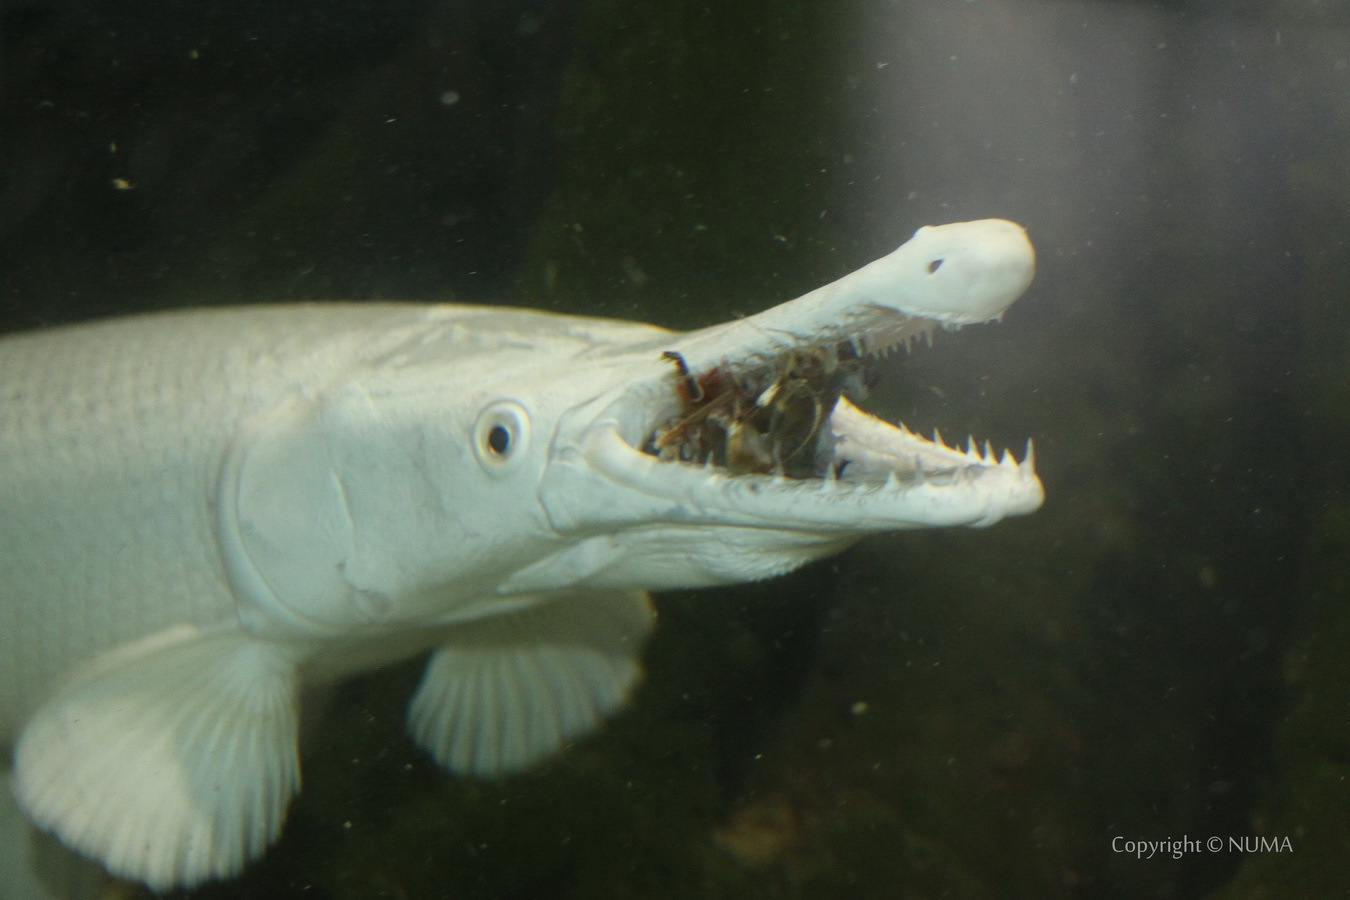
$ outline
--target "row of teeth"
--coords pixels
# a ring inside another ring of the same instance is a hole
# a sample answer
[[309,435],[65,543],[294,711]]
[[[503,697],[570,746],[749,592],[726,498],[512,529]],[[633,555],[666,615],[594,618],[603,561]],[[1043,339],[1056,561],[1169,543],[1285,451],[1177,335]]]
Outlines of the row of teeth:
[[[939,431],[935,428],[932,433],[932,437],[928,441],[940,450],[964,456],[970,463],[983,466],[996,466],[1008,468],[1034,467],[1034,444],[1029,440],[1023,461],[1019,462],[1008,449],[1004,449],[1001,454],[997,454],[989,440],[985,440],[981,446],[971,435],[966,438],[964,449],[946,444]],[[919,440],[926,440],[905,426],[903,422],[898,422],[895,427],[907,437]]]
[[[964,457],[964,465],[954,461],[949,465],[925,464],[921,454],[914,454],[912,469],[890,471],[883,482],[878,478],[877,483],[889,487],[910,486],[917,482],[945,485],[962,476],[973,477],[983,469],[995,467],[1014,473],[1023,481],[1036,479],[1034,443],[1029,440],[1021,462],[1006,448],[999,455],[987,439],[980,445],[973,436],[967,436],[964,449],[947,444],[938,429],[933,430],[931,439],[925,439],[898,421],[895,426],[907,439],[930,442],[936,450]],[[854,337],[848,342],[857,357],[887,358],[901,348],[907,353],[919,342],[931,348],[937,323],[928,322],[916,331],[908,331],[896,340],[877,346],[862,337]],[[843,480],[841,470],[846,469],[846,462],[825,467],[821,488],[827,490]],[[957,330],[961,326],[951,326],[951,330]]]
[[883,479],[879,472],[868,478],[854,479],[847,478],[848,460],[828,466],[820,481],[822,490],[845,484],[852,485],[878,485],[888,487],[912,486],[919,483],[948,486],[961,479],[974,479],[987,470],[996,468],[1015,475],[1021,481],[1036,480],[1034,442],[1028,441],[1026,452],[1020,461],[1008,450],[997,456],[987,442],[983,453],[977,448],[969,448],[964,451],[942,445],[946,450],[963,455],[966,464],[936,465],[925,463],[921,454],[914,454],[912,467],[903,470],[889,469]]
[[[918,332],[907,332],[902,337],[895,341],[871,348],[859,353],[860,357],[866,355],[881,359],[888,358],[897,350],[902,349],[907,353],[912,349],[915,344],[922,342],[927,347],[932,348],[935,327],[929,326]],[[856,338],[851,341],[856,352],[861,344]]]
[[[818,351],[826,354],[828,363],[832,366],[839,364],[842,349],[849,348],[853,359],[886,359],[899,350],[903,350],[907,353],[917,344],[921,342],[928,347],[932,346],[936,323],[924,322],[918,330],[906,331],[891,340],[881,340],[871,335],[854,335],[838,342],[819,346]],[[958,326],[950,326],[954,331]]]

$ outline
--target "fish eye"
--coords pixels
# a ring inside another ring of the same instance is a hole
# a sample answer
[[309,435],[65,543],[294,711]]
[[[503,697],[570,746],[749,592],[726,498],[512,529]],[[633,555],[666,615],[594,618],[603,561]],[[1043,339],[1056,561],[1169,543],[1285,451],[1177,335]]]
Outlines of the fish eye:
[[516,468],[525,457],[528,444],[530,420],[527,411],[519,404],[512,401],[498,401],[489,405],[480,415],[473,431],[473,450],[480,464],[492,475],[504,474]]
[[937,258],[932,260],[928,263],[927,270],[929,274],[934,274],[940,269],[945,261],[945,258]]

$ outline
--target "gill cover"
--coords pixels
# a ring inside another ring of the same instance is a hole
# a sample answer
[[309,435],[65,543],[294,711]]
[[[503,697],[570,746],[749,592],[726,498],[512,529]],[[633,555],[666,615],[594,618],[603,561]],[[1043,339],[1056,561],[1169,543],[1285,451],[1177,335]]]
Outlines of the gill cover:
[[528,468],[534,453],[531,418],[523,403],[513,399],[491,399],[474,418],[452,410],[467,399],[420,383],[397,384],[397,378],[374,389],[356,379],[311,397],[293,396],[245,423],[234,440],[219,481],[218,527],[222,552],[232,586],[242,600],[240,617],[253,633],[275,635],[347,632],[359,626],[431,620],[447,612],[440,594],[474,594],[495,584],[494,568],[511,569],[507,552],[483,560],[482,542],[494,539],[485,521],[510,530],[516,525],[504,506],[488,521],[482,512],[504,494],[494,483]]
[[218,492],[218,529],[223,559],[231,585],[241,600],[240,617],[255,634],[271,631],[306,634],[339,627],[355,618],[372,618],[379,608],[378,597],[358,592],[346,578],[346,565],[354,550],[355,527],[337,466],[331,417],[321,404],[295,395],[269,411],[247,421],[237,434],[223,465]]

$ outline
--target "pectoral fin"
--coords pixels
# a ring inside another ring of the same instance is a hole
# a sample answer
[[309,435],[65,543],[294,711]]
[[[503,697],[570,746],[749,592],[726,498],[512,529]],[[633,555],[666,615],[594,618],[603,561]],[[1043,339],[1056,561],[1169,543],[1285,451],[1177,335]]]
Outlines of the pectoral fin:
[[160,890],[233,874],[262,853],[278,837],[289,800],[299,788],[295,662],[285,650],[237,632],[205,634],[190,626],[179,626],[113,650],[77,670],[29,721],[16,744],[14,785],[17,799],[31,818],[76,849],[100,860],[110,872]]
[[414,739],[442,765],[458,773],[485,776],[521,769],[560,749],[568,741],[596,727],[603,717],[623,704],[641,672],[638,655],[655,619],[649,598],[642,592],[589,592],[549,600],[520,612],[468,622],[433,654],[410,709],[409,723]]

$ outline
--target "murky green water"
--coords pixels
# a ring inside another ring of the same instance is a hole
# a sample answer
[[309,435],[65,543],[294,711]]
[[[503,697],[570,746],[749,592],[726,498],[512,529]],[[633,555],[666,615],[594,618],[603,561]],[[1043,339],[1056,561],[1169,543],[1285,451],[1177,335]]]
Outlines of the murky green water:
[[[868,409],[952,436],[971,432],[1014,447],[1033,436],[1048,499],[1040,513],[980,532],[918,533],[872,540],[837,559],[762,585],[658,597],[662,623],[646,654],[648,681],[612,726],[533,772],[486,784],[440,773],[401,732],[416,665],[377,673],[335,691],[306,735],[305,785],[280,845],[242,879],[197,891],[196,897],[734,898],[1330,896],[1347,884],[1347,520],[1345,464],[1350,457],[1350,180],[1350,6],[1301,0],[1244,4],[877,0],[818,3],[563,2],[172,5],[73,0],[0,6],[0,321],[10,330],[151,308],[323,298],[394,298],[518,304],[693,328],[758,310],[824,283],[892,249],[921,225],[999,215],[1025,224],[1040,253],[1037,282],[1001,324],[962,331],[888,364]],[[1222,842],[1141,860],[1121,843],[1186,837]],[[1227,838],[1288,837],[1294,851],[1234,852]]]

